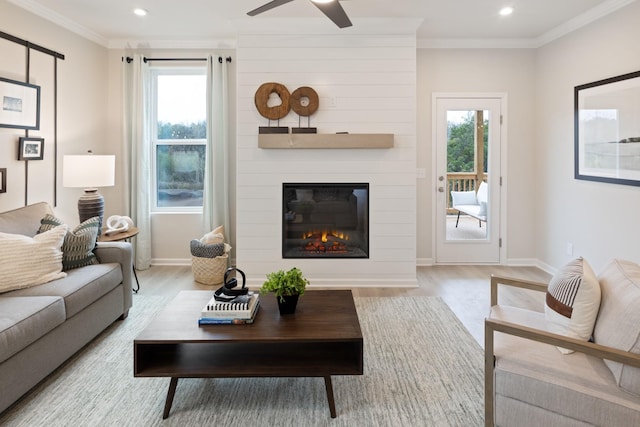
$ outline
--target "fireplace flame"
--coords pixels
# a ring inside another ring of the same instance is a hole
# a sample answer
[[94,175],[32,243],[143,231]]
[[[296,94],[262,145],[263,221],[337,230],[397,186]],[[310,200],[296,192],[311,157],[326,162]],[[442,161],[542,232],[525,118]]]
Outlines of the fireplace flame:
[[328,241],[327,238],[327,232],[325,231],[323,231],[321,236],[321,240],[324,244],[325,243]]

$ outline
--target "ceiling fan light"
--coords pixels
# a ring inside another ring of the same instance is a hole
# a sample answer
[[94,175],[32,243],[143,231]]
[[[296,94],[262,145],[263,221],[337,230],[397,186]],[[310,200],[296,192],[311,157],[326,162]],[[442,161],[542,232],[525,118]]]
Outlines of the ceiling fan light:
[[311,0],[312,2],[321,4],[326,3],[330,3],[336,0]]

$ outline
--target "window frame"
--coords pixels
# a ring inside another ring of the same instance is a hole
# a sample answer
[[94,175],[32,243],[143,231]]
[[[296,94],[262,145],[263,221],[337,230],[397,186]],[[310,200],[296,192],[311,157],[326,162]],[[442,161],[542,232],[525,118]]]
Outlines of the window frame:
[[[151,172],[150,182],[151,190],[151,200],[150,213],[197,213],[201,214],[203,211],[203,206],[178,206],[164,207],[158,206],[158,184],[157,180],[158,174],[157,166],[158,146],[169,145],[205,145],[205,155],[207,139],[158,139],[158,77],[162,75],[201,75],[206,76],[206,66],[189,66],[181,67],[175,66],[154,66],[150,67],[151,84],[151,101],[149,130],[150,128]],[[207,117],[205,117],[205,123],[207,123]]]

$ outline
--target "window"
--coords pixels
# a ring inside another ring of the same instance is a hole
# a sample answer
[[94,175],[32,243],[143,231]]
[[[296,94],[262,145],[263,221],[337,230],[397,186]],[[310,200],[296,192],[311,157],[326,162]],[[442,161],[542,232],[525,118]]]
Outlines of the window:
[[152,68],[153,101],[151,130],[153,147],[152,183],[153,187],[153,210],[157,212],[168,211],[200,211],[203,204],[203,192],[206,150],[206,74],[204,68],[166,68]]

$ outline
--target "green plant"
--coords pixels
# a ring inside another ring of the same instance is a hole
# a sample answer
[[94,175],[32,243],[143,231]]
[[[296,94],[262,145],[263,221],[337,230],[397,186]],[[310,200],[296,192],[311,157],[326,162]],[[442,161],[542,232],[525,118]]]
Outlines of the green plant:
[[294,267],[286,272],[281,270],[267,274],[267,280],[265,281],[260,289],[261,294],[272,292],[278,297],[280,301],[284,301],[284,296],[296,295],[300,295],[304,294],[305,289],[309,282],[304,276],[301,270],[295,267]]

